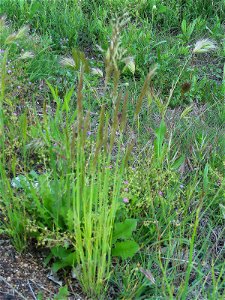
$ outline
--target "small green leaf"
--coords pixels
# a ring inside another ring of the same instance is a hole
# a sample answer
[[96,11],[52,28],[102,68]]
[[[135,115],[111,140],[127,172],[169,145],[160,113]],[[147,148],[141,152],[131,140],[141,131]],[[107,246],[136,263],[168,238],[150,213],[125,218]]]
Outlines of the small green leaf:
[[38,2],[33,2],[30,6],[29,14],[29,18],[32,19],[35,14],[41,9],[41,4]]
[[132,233],[135,229],[136,231],[137,224],[137,220],[135,219],[127,219],[123,222],[115,223],[114,227],[113,238],[113,242],[115,242],[119,239],[128,239],[132,237]]
[[159,7],[157,11],[159,13],[163,13],[161,14],[166,13],[167,13],[171,10],[166,6],[162,5],[159,5]]
[[56,262],[52,264],[51,269],[53,272],[53,273],[57,273],[59,270],[69,266],[72,266],[66,262],[62,261],[56,261]]
[[204,169],[203,178],[203,187],[204,191],[207,191],[209,182],[208,173],[209,169],[209,165],[207,163]]
[[72,87],[66,94],[64,98],[64,102],[62,108],[62,110],[65,110],[68,114],[69,110],[69,104],[71,100],[74,90],[74,87]]
[[84,70],[85,73],[89,73],[90,71],[89,61],[86,58],[84,52],[82,52],[73,48],[72,51],[72,56],[75,63],[75,70],[79,70],[82,63]]
[[182,21],[181,28],[184,35],[187,31],[187,23],[185,19]]
[[160,124],[159,128],[158,128],[155,130],[157,138],[159,138],[160,142],[162,142],[164,138],[166,131],[166,125],[164,120],[162,120]]
[[46,81],[47,84],[50,90],[54,100],[57,104],[57,106],[60,106],[60,100],[58,94],[58,90],[57,86],[55,89],[50,83],[51,82]]
[[44,265],[47,266],[52,258],[53,258],[53,254],[50,252],[46,258],[44,260]]
[[114,248],[112,250],[112,255],[117,257],[121,257],[122,259],[126,259],[130,257],[130,258],[134,256],[135,254],[139,249],[139,245],[134,241],[130,240],[131,241],[118,242],[116,243]]
[[172,164],[172,169],[178,169],[183,163],[185,159],[185,156],[184,155],[180,157]]
[[67,286],[62,287],[60,288],[58,293],[54,298],[54,300],[67,300],[69,295],[69,292]]
[[65,267],[70,266],[70,267],[74,266],[74,264],[76,260],[76,254],[74,251],[72,252],[69,250],[61,246],[56,246],[51,249],[51,252],[54,257],[59,258],[53,263],[52,268],[53,272],[55,273],[59,270]]
[[55,257],[62,258],[66,257],[68,254],[69,253],[70,253],[68,250],[61,246],[54,246],[56,247],[51,248],[51,252]]
[[73,47],[72,52],[72,56],[75,63],[75,69],[78,70],[79,70],[80,66],[80,63],[79,52],[75,49]]
[[161,160],[163,157],[164,150],[163,143],[166,131],[166,125],[164,120],[162,120],[159,127],[155,130],[156,138],[154,142],[154,149],[156,157],[156,158]]
[[44,298],[43,292],[41,291],[39,292],[38,292],[37,296],[37,300],[43,300]]

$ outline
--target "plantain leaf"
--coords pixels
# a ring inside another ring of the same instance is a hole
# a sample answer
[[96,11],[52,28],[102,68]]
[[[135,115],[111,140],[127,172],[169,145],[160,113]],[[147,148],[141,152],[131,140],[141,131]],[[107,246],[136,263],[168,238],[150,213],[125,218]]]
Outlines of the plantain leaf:
[[127,219],[123,222],[121,222],[115,223],[114,227],[113,238],[113,243],[114,243],[119,239],[128,239],[132,237],[132,233],[135,229],[136,231],[137,224],[137,220],[135,219]]
[[126,259],[130,257],[130,258],[134,256],[137,251],[139,250],[139,246],[135,241],[129,240],[130,241],[118,242],[116,243],[114,248],[112,250],[112,255],[117,257],[121,257],[122,259]]

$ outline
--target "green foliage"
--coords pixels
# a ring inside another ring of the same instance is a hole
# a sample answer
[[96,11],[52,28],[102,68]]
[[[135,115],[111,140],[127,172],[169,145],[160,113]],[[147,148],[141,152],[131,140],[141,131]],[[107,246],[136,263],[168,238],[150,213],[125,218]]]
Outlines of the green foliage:
[[[132,236],[132,232],[136,230],[137,224],[137,220],[133,219],[127,219],[123,222],[119,222],[114,224],[114,229],[113,233],[112,242],[114,245],[112,252],[112,255],[121,257],[123,259],[132,258],[137,251],[139,250],[139,246],[135,241],[131,240]],[[123,242],[119,242],[118,240],[124,240]]]
[[[69,80],[69,88],[75,78],[68,72],[57,69],[57,57],[59,53],[68,53],[71,48],[86,50],[92,50],[96,59],[100,56],[98,44],[103,49],[107,48],[108,40],[113,30],[113,24],[109,20],[122,12],[128,13],[132,19],[127,25],[121,38],[123,44],[123,48],[127,50],[135,64],[126,64],[123,76],[139,78],[145,74],[153,63],[157,63],[159,67],[156,83],[160,88],[163,97],[168,96],[168,91],[180,72],[180,66],[187,57],[192,42],[204,36],[218,40],[223,40],[223,28],[221,23],[224,18],[224,1],[189,1],[185,3],[181,1],[139,1],[135,0],[129,1],[95,1],[86,0],[81,2],[77,1],[54,1],[36,0],[31,2],[27,1],[20,2],[10,0],[10,6],[8,0],[2,0],[0,6],[0,15],[5,13],[9,18],[14,20],[16,27],[29,23],[34,31],[45,35],[45,48],[39,52],[36,58],[30,62],[28,67],[31,80],[42,79],[47,76],[60,79],[64,83]],[[222,70],[222,63],[218,54],[206,59],[208,67],[202,72],[201,68],[202,60],[197,60],[185,69],[181,76],[181,85],[186,82],[190,82],[192,90],[184,95],[180,92],[182,86],[177,86],[174,92],[174,96],[169,105],[173,107],[191,102],[195,99],[208,102],[208,94],[211,93],[210,99],[216,94],[220,95],[219,88],[213,84],[215,80],[222,81],[222,72],[218,73],[216,70]],[[217,72],[217,78],[212,78],[209,74]],[[48,49],[55,49],[53,53]]]
[[112,251],[112,255],[114,256],[118,256],[122,258],[123,259],[132,258],[134,255],[139,249],[139,245],[134,241],[126,241],[122,242],[117,242],[114,247]]
[[[25,251],[31,240],[38,247],[48,248],[49,254],[44,263],[50,263],[53,271],[68,275],[67,271],[72,271],[85,293],[93,299],[113,298],[118,299],[174,299],[222,299],[224,266],[222,251],[224,229],[224,91],[224,1],[171,1],[167,0],[141,1],[96,1],[45,1],[13,1],[2,0],[0,4],[0,15],[6,14],[13,23],[0,18],[0,66],[1,70],[0,131],[0,232],[9,235],[17,251]],[[62,287],[54,299],[66,299],[70,296],[67,287]],[[202,41],[203,36],[211,39]],[[37,299],[43,299],[40,293]]]
[[127,239],[131,238],[132,234],[133,231],[136,230],[137,224],[137,220],[133,219],[127,219],[123,222],[119,222],[114,224],[113,241],[114,242],[115,242],[119,239]]
[[67,286],[63,286],[65,287],[61,287],[59,290],[58,294],[54,296],[54,300],[64,300],[68,299],[69,293]]
[[184,42],[189,42],[195,28],[197,20],[194,20],[191,24],[187,25],[187,21],[184,19],[181,24],[182,33],[181,38]]

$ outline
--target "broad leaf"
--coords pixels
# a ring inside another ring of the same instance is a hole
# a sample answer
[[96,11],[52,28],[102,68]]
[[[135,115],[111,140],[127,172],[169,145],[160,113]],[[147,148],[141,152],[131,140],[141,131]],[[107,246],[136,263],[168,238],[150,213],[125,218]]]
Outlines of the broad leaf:
[[134,241],[133,241],[129,240],[131,241],[118,242],[116,243],[114,248],[112,250],[112,255],[117,257],[121,257],[122,259],[126,259],[130,257],[130,258],[134,256],[135,254],[139,249],[139,245]]
[[113,238],[113,243],[117,241],[119,239],[128,239],[132,237],[132,233],[135,229],[136,231],[137,224],[137,220],[135,219],[127,219],[123,222],[121,222],[115,223],[114,227]]
[[54,296],[54,300],[67,300],[70,293],[69,292],[67,286],[63,286],[65,287],[60,287],[58,294]]

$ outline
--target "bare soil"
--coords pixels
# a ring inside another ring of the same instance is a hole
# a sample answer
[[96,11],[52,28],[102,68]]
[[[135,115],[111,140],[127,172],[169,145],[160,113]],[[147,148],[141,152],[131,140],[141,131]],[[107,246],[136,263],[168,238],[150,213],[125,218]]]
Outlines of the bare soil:
[[[45,300],[50,299],[54,299],[54,296],[59,292],[60,285],[55,282],[54,277],[51,276],[50,269],[45,267],[43,263],[45,257],[38,250],[37,254],[34,250],[22,254],[18,253],[12,245],[9,238],[4,235],[0,235],[0,300],[29,300],[33,299],[37,300],[41,299]],[[72,278],[59,278],[63,285],[66,283],[70,292],[69,300],[81,300],[85,299],[81,293],[78,284]]]

